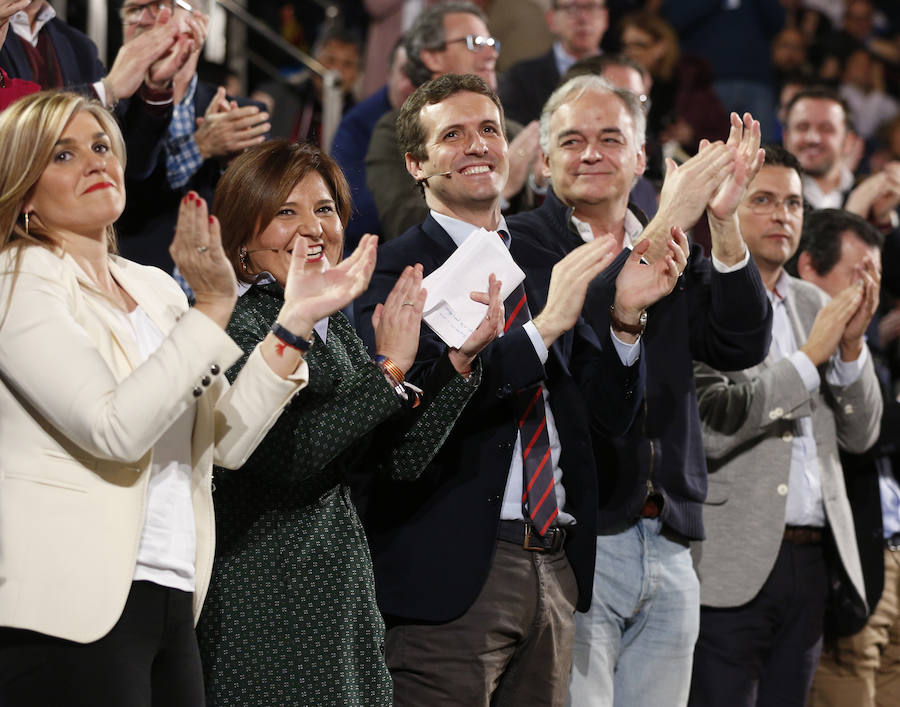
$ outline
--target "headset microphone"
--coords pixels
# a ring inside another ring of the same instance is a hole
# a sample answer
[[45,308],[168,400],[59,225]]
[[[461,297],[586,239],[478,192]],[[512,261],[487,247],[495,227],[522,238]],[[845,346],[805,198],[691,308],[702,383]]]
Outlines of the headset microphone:
[[447,170],[447,171],[436,173],[416,180],[417,185],[423,185],[428,186],[428,180],[434,177],[443,176],[449,177],[452,174],[453,170]]

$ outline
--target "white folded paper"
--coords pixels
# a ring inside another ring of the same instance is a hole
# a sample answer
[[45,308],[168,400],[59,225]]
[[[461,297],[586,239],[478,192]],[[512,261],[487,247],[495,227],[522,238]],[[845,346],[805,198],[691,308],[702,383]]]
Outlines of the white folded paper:
[[489,274],[494,274],[501,283],[501,298],[505,300],[526,276],[513,260],[507,248],[497,233],[480,228],[473,232],[440,267],[424,279],[423,284],[428,293],[423,316],[424,320],[447,345],[458,349],[484,318],[488,307],[473,300],[469,296],[472,291],[488,292]]

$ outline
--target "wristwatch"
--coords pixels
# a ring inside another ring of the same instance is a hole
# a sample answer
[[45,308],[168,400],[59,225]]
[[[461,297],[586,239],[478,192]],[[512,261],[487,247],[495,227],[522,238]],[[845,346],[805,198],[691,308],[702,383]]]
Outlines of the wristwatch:
[[642,334],[647,324],[648,316],[646,309],[642,311],[637,324],[627,324],[618,319],[615,314],[614,305],[609,306],[609,316],[611,325],[615,330],[620,331],[637,336]]

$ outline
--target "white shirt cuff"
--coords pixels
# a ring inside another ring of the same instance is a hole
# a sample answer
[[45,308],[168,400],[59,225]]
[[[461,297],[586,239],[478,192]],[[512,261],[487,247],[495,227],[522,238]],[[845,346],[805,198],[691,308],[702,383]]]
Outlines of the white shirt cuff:
[[542,364],[546,363],[549,353],[548,349],[544,344],[543,339],[531,319],[522,326],[531,341],[536,354],[537,354]]
[[826,380],[830,385],[843,387],[851,384],[858,379],[868,358],[868,347],[864,345],[858,359],[851,361],[845,361],[841,360],[839,349],[830,360],[830,364],[826,373]]
[[610,326],[610,333],[613,344],[620,359],[624,366],[629,367],[637,360],[640,350],[640,336],[631,344],[621,341]]
[[717,259],[714,255],[711,257],[713,265],[717,272],[725,274],[737,271],[745,267],[749,261],[750,257],[749,249],[745,245],[745,254],[743,258],[740,262],[730,266],[727,266]]
[[105,87],[101,81],[97,81],[92,84],[93,89],[97,95],[100,101],[105,107],[109,108],[107,100],[106,91]]
[[819,372],[811,360],[805,352],[799,350],[790,355],[789,360],[794,366],[801,378],[808,392],[813,393],[818,390],[821,382]]

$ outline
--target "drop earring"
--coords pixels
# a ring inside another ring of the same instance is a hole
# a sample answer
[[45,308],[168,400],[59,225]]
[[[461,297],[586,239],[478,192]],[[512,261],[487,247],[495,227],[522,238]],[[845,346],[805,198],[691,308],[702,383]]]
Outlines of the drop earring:
[[27,237],[30,236],[29,230],[30,226],[29,221],[30,217],[29,216],[29,212],[25,211],[27,212],[24,212],[24,220],[25,232]]
[[245,247],[241,247],[239,251],[239,258],[241,265],[242,269],[246,272],[248,270],[247,261],[247,255],[248,253]]

